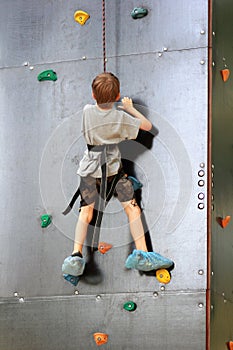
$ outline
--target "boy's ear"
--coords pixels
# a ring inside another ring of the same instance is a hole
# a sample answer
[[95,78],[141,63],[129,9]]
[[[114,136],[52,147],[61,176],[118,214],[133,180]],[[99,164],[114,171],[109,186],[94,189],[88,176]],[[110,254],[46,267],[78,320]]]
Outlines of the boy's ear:
[[96,99],[96,98],[93,92],[92,91],[92,96],[95,101]]
[[120,98],[120,92],[119,92],[116,98],[116,100],[117,102]]

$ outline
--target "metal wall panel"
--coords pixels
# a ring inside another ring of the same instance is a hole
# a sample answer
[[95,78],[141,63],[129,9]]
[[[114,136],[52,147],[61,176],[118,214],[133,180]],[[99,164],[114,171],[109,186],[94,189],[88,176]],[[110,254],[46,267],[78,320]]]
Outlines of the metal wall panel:
[[[11,270],[11,277],[1,290],[1,296],[11,296],[15,289],[26,295],[59,295],[65,293],[60,280],[60,267],[64,256],[70,253],[72,242],[68,240],[64,245],[65,238],[73,239],[77,210],[65,218],[61,213],[76,187],[78,179],[75,174],[84,146],[80,131],[81,112],[68,117],[68,105],[72,109],[71,96],[67,102],[62,92],[62,86],[72,76],[75,88],[66,92],[72,94],[74,112],[77,107],[75,96],[81,76],[75,65],[60,64],[54,67],[62,78],[54,83],[49,82],[41,83],[36,81],[37,74],[45,67],[35,67],[33,71],[24,68],[1,71],[5,91],[3,104],[4,108],[2,122],[4,132],[10,143],[3,139],[5,150],[2,160],[3,162],[4,180],[1,185],[9,198],[7,210],[4,209],[5,201],[1,197],[1,207],[5,210],[4,223],[5,230],[2,230],[2,265]],[[133,96],[139,96],[148,106],[145,111],[159,131],[149,151],[144,145],[128,146],[123,152],[126,158],[134,161],[136,173],[144,185],[142,202],[154,249],[173,258],[177,266],[173,273],[174,278],[168,288],[174,290],[199,288],[204,289],[206,285],[205,275],[198,275],[199,269],[206,271],[206,209],[199,210],[197,194],[201,191],[205,191],[205,187],[198,187],[200,162],[206,163],[205,141],[207,132],[206,116],[206,67],[200,66],[200,58],[206,58],[206,50],[167,53],[157,61],[153,68],[150,67],[151,57],[145,57],[143,73],[131,88],[126,80],[124,84],[125,71],[133,73],[130,67],[140,67],[140,56],[132,58],[129,63],[125,57],[118,61],[121,69],[118,74],[123,79],[122,90],[131,92]],[[116,199],[108,209],[116,214],[105,216],[101,238],[111,242],[117,247],[121,245],[123,249],[109,252],[109,265],[113,256],[122,261],[122,265],[116,267],[116,275],[122,274],[123,265],[129,250],[127,246],[131,241],[126,218]],[[49,276],[58,276],[50,287],[40,283],[48,277],[43,276],[32,284],[25,282],[31,274],[40,275],[44,265],[49,267]],[[54,226],[44,229],[40,229],[40,215],[47,211],[52,214]],[[126,272],[127,281],[115,282],[114,288],[117,292],[130,289],[131,282]],[[17,76],[17,81],[21,82],[22,97],[19,101],[17,91],[10,94],[15,83],[11,78],[11,74]],[[161,104],[160,100],[165,101],[168,94],[172,101],[179,101],[175,104]],[[108,285],[105,280],[103,287],[108,293],[112,287],[112,280]],[[189,71],[190,81],[182,76],[182,70]],[[195,142],[190,143],[189,133],[195,134]],[[140,93],[141,86],[148,84],[148,90]],[[12,256],[7,249],[11,241],[15,243],[11,246]],[[20,260],[30,271],[22,270]],[[168,83],[163,74],[167,66]],[[97,260],[101,265],[103,258],[97,255]],[[160,106],[161,112],[155,112],[156,105]],[[91,289],[87,286],[82,288],[88,293]],[[89,88],[86,82],[83,87],[87,92]],[[116,63],[109,61],[109,68]],[[147,164],[153,164],[153,172]],[[141,287],[137,286],[139,290],[144,287],[144,279]],[[181,244],[184,254],[180,254]],[[93,73],[95,68],[88,66]],[[119,234],[119,221],[122,226]],[[62,119],[65,114],[67,118]]]
[[[0,338],[0,348],[6,350],[22,350],[36,350],[42,348],[48,350],[61,350],[65,348],[71,350],[77,349],[82,350],[97,348],[93,338],[95,332],[107,333],[109,337],[108,343],[102,346],[106,349],[119,350],[145,349],[166,350],[171,349],[171,342],[174,349],[184,350],[188,348],[192,350],[205,349],[205,293],[187,293],[166,294],[162,293],[155,296],[151,293],[123,294],[100,295],[96,300],[96,296],[86,296],[80,295],[67,298],[46,298],[46,300],[37,298],[8,304],[0,304],[0,326],[2,331]],[[123,309],[123,304],[129,300],[134,301],[137,305],[136,311],[130,312]],[[9,328],[12,332],[9,340]]]
[[[10,1],[2,1],[0,5],[1,41],[4,50],[1,50],[0,66],[19,66],[28,61],[33,64],[48,62],[79,60],[84,56],[91,60],[102,56],[102,30],[101,26],[102,16],[102,4],[97,0],[77,1],[71,0],[67,3],[61,0],[57,1],[42,0],[38,1],[20,0],[12,0]],[[207,35],[199,35],[202,30],[207,31],[207,22],[208,4],[206,0],[191,1],[187,2],[180,0],[173,2],[169,0],[155,2],[150,0],[143,1],[143,6],[149,10],[148,16],[140,21],[135,20],[131,18],[131,11],[140,5],[135,0],[125,1],[106,1],[106,23],[107,55],[110,56],[162,51],[164,47],[171,51],[175,50],[205,47],[207,46]],[[80,26],[73,18],[74,12],[79,9],[87,11],[91,16],[84,26]]]
[[[164,288],[155,278],[124,270],[124,262],[132,247],[126,217],[117,201],[113,199],[104,216],[101,239],[113,244],[114,248],[105,255],[96,254],[89,273],[84,276],[76,288],[64,281],[61,272],[62,259],[71,253],[78,207],[65,218],[61,213],[79,182],[76,171],[85,146],[80,131],[82,105],[92,102],[90,86],[93,77],[102,70],[102,37],[100,1],[94,1],[41,1],[37,2],[11,0],[0,4],[1,27],[0,88],[0,126],[2,131],[0,138],[1,160],[0,207],[4,216],[0,233],[1,313],[1,328],[0,349],[59,349],[66,348],[94,349],[92,333],[102,327],[110,334],[109,349],[169,349],[172,343],[177,349],[205,349],[206,235],[206,199],[202,200],[205,209],[198,209],[198,193],[202,191],[206,197],[206,185],[198,186],[199,179],[206,181],[207,147],[207,1],[175,1],[145,1],[143,5],[149,9],[148,16],[140,20],[132,20],[130,11],[139,4],[135,1],[112,1],[106,3],[107,33],[107,69],[116,73],[121,81],[122,96],[129,94],[153,123],[158,133],[154,137],[141,133],[137,143],[129,142],[122,147],[123,157],[134,163],[134,171],[143,184],[142,205],[154,250],[175,260],[171,283]],[[90,12],[91,18],[82,28],[73,21],[73,12],[79,8]],[[57,72],[58,80],[54,82],[37,82],[37,75],[48,68]],[[140,305],[134,314],[123,313],[122,303],[132,297]],[[40,215],[47,211],[53,218],[53,223],[46,229],[40,228]],[[206,175],[199,177],[198,171],[203,169]],[[72,296],[77,289],[82,296]],[[100,294],[102,298],[97,303],[95,296]],[[20,300],[12,299],[16,292]],[[195,336],[190,338],[191,327]],[[152,294],[159,291],[159,297]]]

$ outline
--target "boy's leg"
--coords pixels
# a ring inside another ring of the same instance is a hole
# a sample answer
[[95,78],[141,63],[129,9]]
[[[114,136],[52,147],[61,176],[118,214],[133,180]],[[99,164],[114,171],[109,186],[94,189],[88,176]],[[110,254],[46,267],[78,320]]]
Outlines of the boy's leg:
[[135,199],[133,199],[127,202],[121,202],[122,205],[127,215],[129,222],[131,234],[132,236],[137,250],[147,251],[147,247],[145,237],[143,226],[141,219],[141,210],[137,203]]
[[85,178],[81,178],[80,184],[81,198],[81,206],[78,220],[76,226],[75,233],[75,237],[72,255],[67,257],[64,261],[62,267],[62,271],[66,279],[66,275],[77,276],[82,275],[85,267],[85,260],[82,255],[82,251],[84,242],[86,238],[88,226],[92,219],[93,215],[94,205],[97,194],[98,195],[96,187],[96,179],[91,177],[87,177]]
[[76,225],[75,232],[75,237],[73,250],[72,255],[79,252],[82,254],[82,250],[84,242],[86,238],[88,226],[91,221],[93,216],[94,204],[93,202],[92,204],[84,206],[83,205],[80,209],[79,217]]
[[155,252],[148,252],[145,237],[144,230],[141,218],[141,210],[136,201],[134,197],[134,192],[132,187],[132,183],[128,179],[124,178],[120,179],[116,187],[116,191],[119,199],[128,217],[131,232],[136,248],[129,256],[126,261],[125,266],[128,268],[134,268],[143,271],[149,271],[163,268],[167,268],[173,265],[173,263],[170,259],[166,258]]
[[87,233],[88,225],[92,219],[93,213],[94,203],[90,204],[81,207],[79,216],[75,232],[75,238],[73,251],[72,255],[67,257],[64,261],[62,267],[62,271],[64,275],[78,276],[82,275],[85,267],[85,261],[82,255],[82,250],[84,242],[86,238]]

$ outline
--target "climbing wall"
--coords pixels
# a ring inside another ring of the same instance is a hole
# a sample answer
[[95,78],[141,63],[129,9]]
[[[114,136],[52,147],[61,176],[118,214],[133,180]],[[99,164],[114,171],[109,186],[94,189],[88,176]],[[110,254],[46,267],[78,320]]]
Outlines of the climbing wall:
[[[212,267],[211,284],[212,288],[211,307],[211,349],[216,350],[232,349],[233,343],[233,220],[233,183],[232,160],[232,138],[233,132],[232,103],[231,95],[233,91],[232,65],[233,51],[231,43],[231,25],[233,18],[233,6],[229,2],[216,0],[213,4],[213,95],[213,150],[212,181],[213,185],[212,208]],[[222,75],[223,71],[231,73],[229,77],[224,83]],[[228,342],[232,342],[231,347],[228,343]]]
[[[176,349],[205,350],[206,337],[207,225],[207,163],[208,49],[208,1],[163,0],[138,2],[134,0],[106,1],[106,42],[107,70],[115,73],[121,81],[121,94],[132,97],[136,105],[154,124],[153,134],[141,133],[137,140],[122,145],[123,158],[129,169],[143,184],[141,199],[145,224],[154,250],[172,259],[175,263],[170,284],[159,283],[155,276],[142,275],[135,271],[125,269],[124,262],[133,247],[125,215],[116,199],[110,203],[104,216],[100,239],[114,246],[105,255],[95,252],[90,269],[75,287],[63,279],[61,268],[64,258],[71,253],[74,236],[74,229],[78,214],[78,203],[70,214],[65,217],[62,213],[79,182],[76,171],[85,146],[81,133],[81,117],[83,105],[92,102],[90,85],[94,76],[103,70],[102,46],[102,2],[98,0],[78,1],[10,0],[0,3],[1,46],[0,69],[1,182],[0,206],[3,220],[0,235],[0,273],[1,277],[0,296],[0,349],[8,350],[67,349],[87,350],[98,347],[92,335],[97,332],[108,334],[108,341],[102,348],[119,350],[142,349]],[[84,10],[91,16],[83,26],[72,17],[77,10]],[[148,10],[147,17],[132,19],[131,11],[141,5]],[[52,222],[46,227],[41,227],[41,217],[44,213],[50,215]],[[38,81],[38,75],[50,69],[50,80]],[[130,300],[138,307],[132,313],[123,307]],[[57,81],[51,79],[56,72]]]

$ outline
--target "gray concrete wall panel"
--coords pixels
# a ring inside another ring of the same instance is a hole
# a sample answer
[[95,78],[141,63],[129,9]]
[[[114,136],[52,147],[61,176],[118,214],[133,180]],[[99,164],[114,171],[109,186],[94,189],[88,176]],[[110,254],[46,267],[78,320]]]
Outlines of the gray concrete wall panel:
[[[171,341],[174,349],[184,350],[188,348],[194,350],[205,348],[205,293],[193,293],[159,294],[155,296],[151,293],[123,294],[100,295],[96,300],[96,296],[87,296],[79,295],[71,298],[33,299],[7,304],[0,304],[1,326],[0,348],[6,350],[22,350],[36,350],[42,347],[47,350],[60,349],[78,350],[96,349],[96,345],[93,339],[93,333],[98,332],[107,333],[109,337],[108,343],[102,346],[106,349],[117,350],[145,349],[168,350],[171,346]],[[123,304],[129,300],[134,301],[137,305],[136,311],[130,312],[123,309]],[[9,341],[8,332],[9,328],[13,330],[14,337]]]

